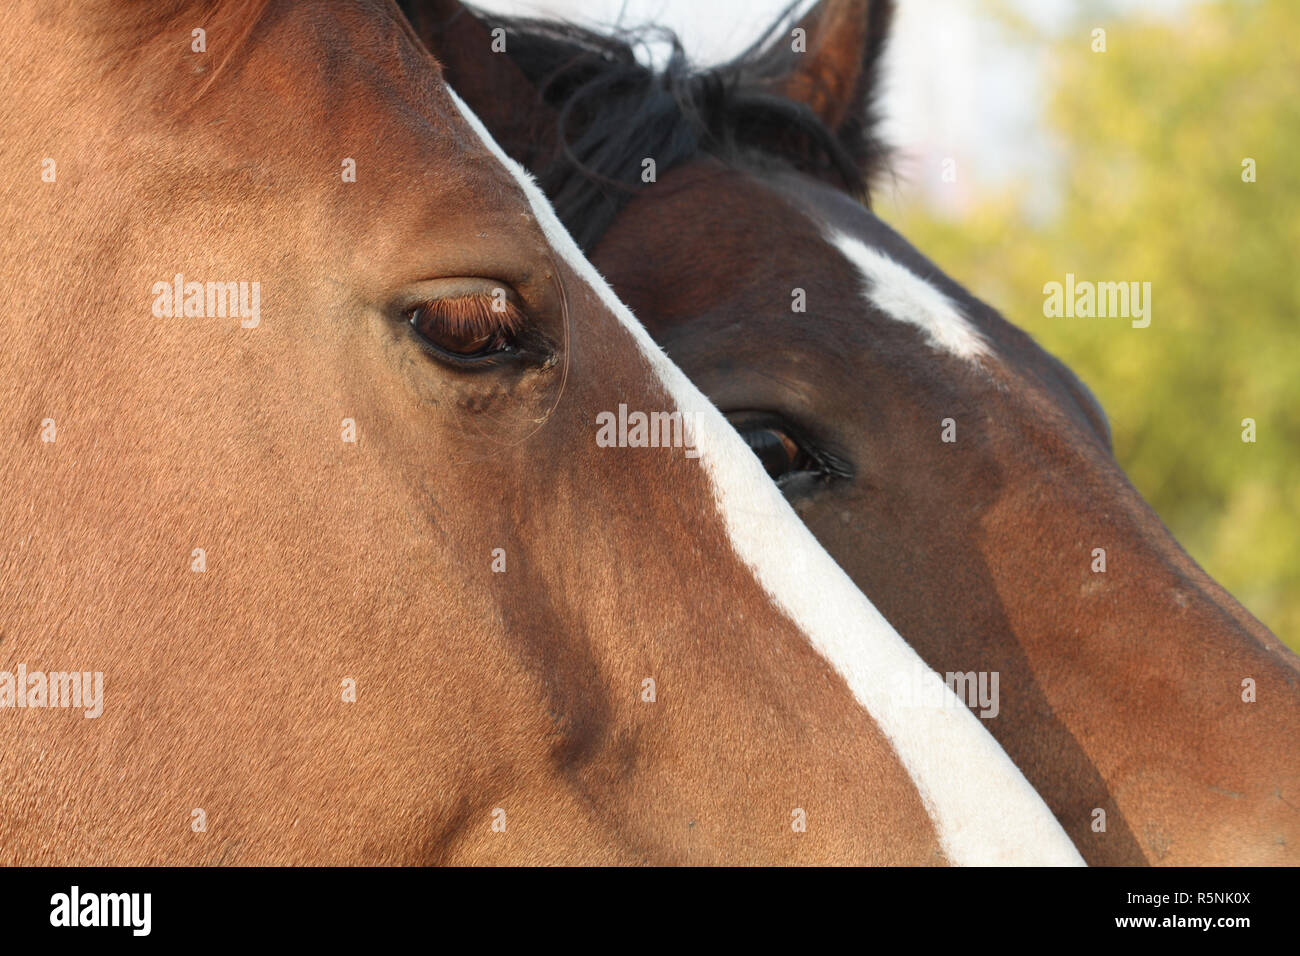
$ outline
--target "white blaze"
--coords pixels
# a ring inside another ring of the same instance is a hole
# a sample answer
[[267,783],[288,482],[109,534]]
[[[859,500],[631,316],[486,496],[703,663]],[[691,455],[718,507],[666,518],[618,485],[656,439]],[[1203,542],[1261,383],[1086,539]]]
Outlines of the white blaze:
[[931,346],[965,359],[973,359],[991,354],[988,344],[952,301],[928,282],[885,254],[838,230],[831,230],[826,237],[860,272],[866,281],[862,293],[874,306],[894,320],[913,325],[922,331]]

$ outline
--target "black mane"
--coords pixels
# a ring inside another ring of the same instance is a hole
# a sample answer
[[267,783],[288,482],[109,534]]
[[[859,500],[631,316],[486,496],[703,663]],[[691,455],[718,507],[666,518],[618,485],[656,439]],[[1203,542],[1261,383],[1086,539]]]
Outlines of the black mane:
[[[562,220],[583,249],[589,251],[623,207],[641,188],[642,159],[654,158],[657,176],[701,153],[750,169],[793,168],[827,179],[865,200],[870,178],[884,166],[889,150],[875,139],[869,116],[854,126],[860,142],[846,142],[804,105],[766,91],[764,82],[770,46],[794,20],[792,7],[750,48],[733,60],[716,68],[699,68],[690,63],[675,32],[653,26],[603,35],[569,23],[475,13],[490,29],[505,29],[507,55],[522,70],[557,117],[550,147],[538,152],[535,144],[503,144],[513,155],[529,155],[529,165]],[[671,53],[663,67],[650,67],[637,60],[636,49],[659,40]]]

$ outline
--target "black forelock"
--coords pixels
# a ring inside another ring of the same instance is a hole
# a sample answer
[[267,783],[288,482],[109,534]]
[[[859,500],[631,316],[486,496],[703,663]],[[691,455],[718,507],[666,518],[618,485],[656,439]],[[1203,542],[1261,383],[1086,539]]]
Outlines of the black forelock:
[[[862,124],[861,143],[846,143],[805,105],[771,93],[755,79],[761,53],[775,35],[794,20],[792,7],[751,47],[732,61],[714,68],[699,68],[689,61],[675,32],[659,27],[624,29],[605,35],[569,23],[475,13],[489,29],[504,28],[508,55],[539,91],[544,102],[557,115],[553,148],[535,156],[530,168],[581,248],[589,251],[624,206],[642,187],[642,160],[654,159],[657,175],[702,154],[748,169],[794,168],[832,181],[865,200],[870,178],[885,165],[888,150],[874,138],[870,123]],[[669,54],[662,66],[647,66],[636,54],[656,43]]]

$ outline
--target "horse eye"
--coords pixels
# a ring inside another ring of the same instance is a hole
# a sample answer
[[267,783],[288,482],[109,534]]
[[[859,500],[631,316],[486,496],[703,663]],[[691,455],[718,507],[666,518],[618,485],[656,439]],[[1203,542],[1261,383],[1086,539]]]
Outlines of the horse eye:
[[741,428],[740,433],[750,448],[757,456],[770,476],[780,484],[783,478],[799,473],[813,471],[817,468],[815,460],[790,436],[778,428],[768,426],[760,427]]
[[412,326],[422,339],[440,349],[455,355],[467,357],[503,350],[509,346],[507,335],[501,330],[482,330],[471,327],[459,326],[446,322],[443,317],[426,305],[412,310],[410,321]]
[[490,359],[514,351],[515,347],[513,329],[516,325],[517,311],[512,308],[508,313],[496,314],[478,298],[468,299],[445,299],[418,306],[409,312],[409,322],[416,334],[440,356],[463,363]]
[[850,460],[829,448],[813,434],[775,412],[758,409],[724,411],[728,420],[757,457],[783,494],[792,501],[813,495],[835,482],[851,480],[856,472]]

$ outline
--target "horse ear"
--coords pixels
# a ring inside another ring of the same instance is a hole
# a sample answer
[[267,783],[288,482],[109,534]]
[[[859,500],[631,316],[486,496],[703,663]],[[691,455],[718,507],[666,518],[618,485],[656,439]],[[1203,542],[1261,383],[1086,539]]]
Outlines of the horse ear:
[[527,168],[540,156],[548,155],[553,135],[554,113],[543,101],[539,91],[509,55],[507,36],[479,18],[474,10],[456,0],[402,0],[401,5],[421,41],[442,67],[444,79],[478,117],[506,153]]
[[893,16],[894,0],[819,0],[787,34],[777,37],[765,52],[761,83],[768,91],[806,105],[843,142],[867,173],[883,151],[873,140],[875,120],[873,108],[879,68]]

